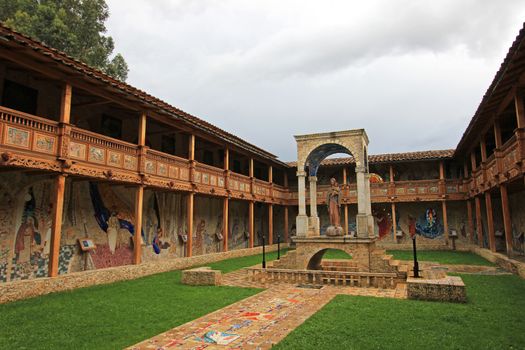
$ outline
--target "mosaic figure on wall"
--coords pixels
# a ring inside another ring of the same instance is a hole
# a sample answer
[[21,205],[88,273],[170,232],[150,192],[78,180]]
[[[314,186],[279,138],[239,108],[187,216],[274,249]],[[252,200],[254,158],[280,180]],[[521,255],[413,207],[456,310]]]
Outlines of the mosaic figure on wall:
[[443,233],[443,229],[437,217],[436,211],[432,208],[428,208],[423,216],[418,219],[416,223],[416,232],[422,236],[428,238],[435,238],[441,236]]
[[381,239],[388,235],[388,233],[390,233],[392,229],[393,223],[391,216],[391,214],[384,208],[380,208],[382,209],[378,209],[374,210],[373,214],[376,220],[377,225],[378,227],[378,231],[379,239]]

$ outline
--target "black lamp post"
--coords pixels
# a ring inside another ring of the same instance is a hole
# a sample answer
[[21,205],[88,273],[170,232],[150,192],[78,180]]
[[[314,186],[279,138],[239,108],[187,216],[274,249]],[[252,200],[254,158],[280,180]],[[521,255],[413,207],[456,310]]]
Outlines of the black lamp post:
[[277,253],[277,260],[280,260],[280,235],[278,232],[277,239],[278,250]]
[[419,268],[417,259],[416,244],[416,235],[414,234],[412,238],[413,244],[413,248],[414,266],[414,278],[419,278]]
[[266,264],[265,249],[265,236],[263,232],[262,235],[262,268],[266,268]]

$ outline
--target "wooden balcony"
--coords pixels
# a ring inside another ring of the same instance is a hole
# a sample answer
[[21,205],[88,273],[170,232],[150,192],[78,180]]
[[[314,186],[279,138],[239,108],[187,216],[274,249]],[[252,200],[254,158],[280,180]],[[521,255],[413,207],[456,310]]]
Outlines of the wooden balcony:
[[0,162],[3,167],[13,167],[28,170],[39,170],[60,172],[89,179],[107,180],[118,183],[141,184],[151,188],[187,191],[193,191],[197,193],[269,202],[282,203],[288,195],[287,189],[269,183],[219,168],[186,159],[102,135],[70,125],[27,114],[0,106]]
[[463,186],[470,196],[489,191],[503,183],[513,181],[521,177],[525,172],[525,130],[521,129],[517,129],[512,137],[504,143],[500,149],[496,149],[492,155],[488,157],[486,161],[481,163],[472,173],[471,177],[463,181]]

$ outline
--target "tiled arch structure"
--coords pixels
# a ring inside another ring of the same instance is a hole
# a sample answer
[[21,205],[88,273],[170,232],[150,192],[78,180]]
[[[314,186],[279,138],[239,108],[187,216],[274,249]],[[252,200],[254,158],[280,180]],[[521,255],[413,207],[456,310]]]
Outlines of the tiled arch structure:
[[[371,212],[371,203],[367,153],[368,137],[364,129],[350,130],[294,136],[297,143],[297,166],[299,209],[296,221],[297,237],[314,237],[320,235],[320,224],[317,212],[317,170],[321,161],[332,154],[341,153],[346,153],[354,157],[356,166],[357,190],[358,196],[358,213],[356,219],[358,237],[365,238],[373,237],[374,233],[373,226],[373,218]],[[306,201],[305,184],[307,167],[310,184],[310,217],[306,213]]]

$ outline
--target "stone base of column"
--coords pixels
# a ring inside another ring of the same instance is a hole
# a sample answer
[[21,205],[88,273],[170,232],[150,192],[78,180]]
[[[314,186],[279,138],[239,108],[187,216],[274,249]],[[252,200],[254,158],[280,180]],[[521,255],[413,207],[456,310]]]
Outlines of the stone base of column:
[[307,233],[307,237],[313,237],[320,236],[320,222],[319,217],[315,216],[317,217],[310,217],[308,218],[309,224],[308,232]]
[[368,214],[357,214],[356,218],[357,232],[357,237],[360,238],[371,238],[375,237],[374,228],[374,223],[373,216]]
[[309,219],[307,215],[298,215],[296,218],[296,236],[299,237],[306,237],[309,227]]

